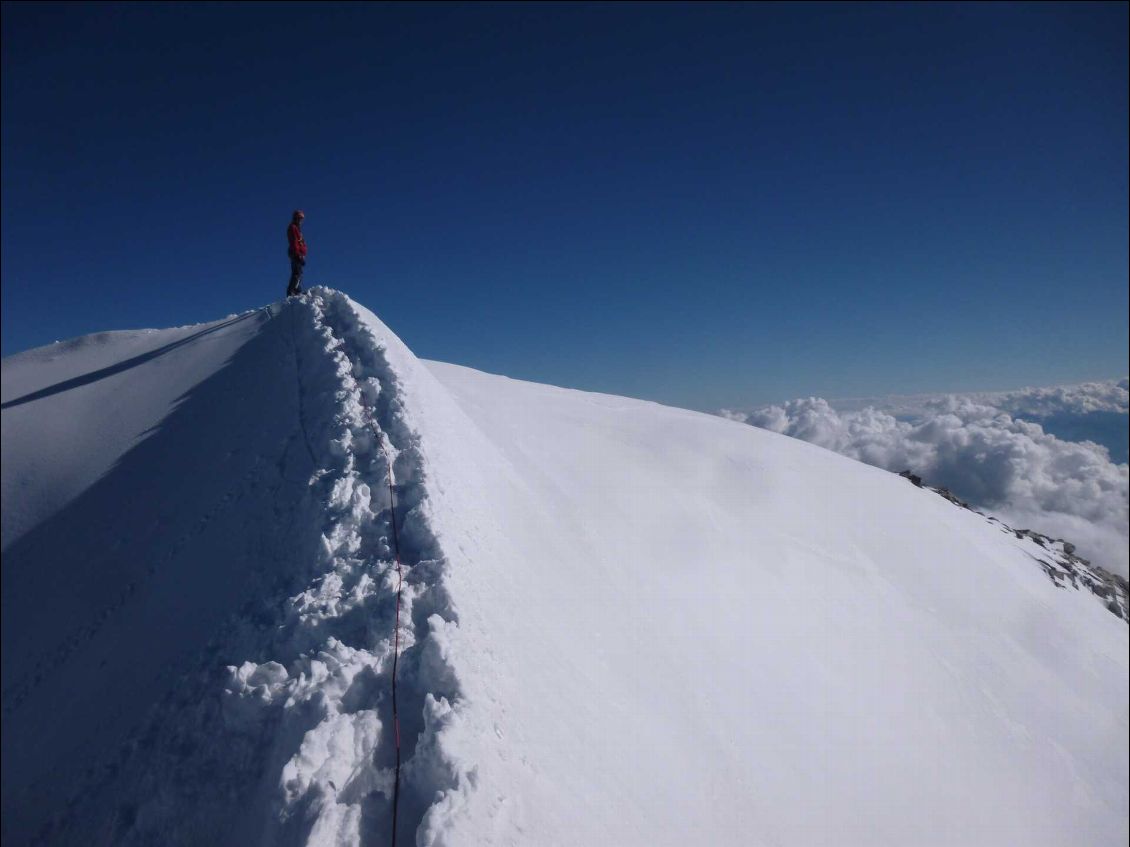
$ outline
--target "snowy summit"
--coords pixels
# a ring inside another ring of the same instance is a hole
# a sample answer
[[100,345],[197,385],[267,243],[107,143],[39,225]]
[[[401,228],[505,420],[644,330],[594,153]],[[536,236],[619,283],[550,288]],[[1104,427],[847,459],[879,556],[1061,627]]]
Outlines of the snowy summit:
[[199,327],[94,335],[21,353],[3,360],[3,844],[382,844],[400,845],[1117,845],[1128,839],[1128,636],[1125,582],[1081,561],[1064,542],[1015,531],[902,478],[775,432],[652,403],[533,384],[417,358],[376,316],[341,293],[321,287],[296,299]]

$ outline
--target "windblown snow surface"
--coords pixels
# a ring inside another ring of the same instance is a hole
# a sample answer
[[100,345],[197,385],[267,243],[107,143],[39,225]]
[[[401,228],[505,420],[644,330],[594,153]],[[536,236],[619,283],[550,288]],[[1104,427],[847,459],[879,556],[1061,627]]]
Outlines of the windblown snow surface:
[[1124,845],[1128,835],[1128,625],[1089,590],[1048,578],[1044,547],[891,474],[773,432],[657,404],[527,383],[418,359],[372,313],[329,288],[304,297],[208,325],[156,332],[106,333],[31,351],[3,360],[3,838],[4,844],[390,844],[395,736],[390,697],[396,589],[388,466],[392,462],[404,583],[398,689],[402,758],[397,844],[442,845]]

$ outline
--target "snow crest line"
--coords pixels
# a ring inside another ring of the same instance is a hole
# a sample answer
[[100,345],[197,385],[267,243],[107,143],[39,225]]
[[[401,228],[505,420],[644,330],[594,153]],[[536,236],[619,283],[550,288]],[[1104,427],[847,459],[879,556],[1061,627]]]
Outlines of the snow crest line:
[[[317,288],[290,308],[309,314],[309,325],[333,370],[335,411],[326,431],[311,436],[315,443],[330,445],[313,482],[325,496],[321,573],[306,590],[288,599],[286,616],[269,661],[248,661],[230,668],[225,709],[231,725],[272,723],[276,747],[268,774],[279,774],[267,826],[267,841],[314,844],[386,844],[392,823],[397,746],[392,697],[396,635],[402,645],[398,685],[401,773],[398,845],[415,844],[423,823],[420,844],[434,841],[425,834],[447,806],[441,800],[467,779],[443,753],[436,737],[461,704],[461,689],[447,655],[448,633],[458,624],[442,577],[447,564],[428,522],[423,456],[403,407],[401,386],[381,344],[344,294]],[[398,535],[403,571],[400,629],[396,632],[398,575],[391,540]],[[388,467],[393,469],[398,526],[394,527]]]

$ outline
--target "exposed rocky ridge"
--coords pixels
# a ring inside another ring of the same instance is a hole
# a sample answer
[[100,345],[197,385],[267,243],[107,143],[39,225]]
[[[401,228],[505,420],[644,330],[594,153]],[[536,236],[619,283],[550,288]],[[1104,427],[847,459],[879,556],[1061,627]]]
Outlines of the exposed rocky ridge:
[[1076,589],[1087,588],[1114,614],[1130,624],[1130,583],[1125,579],[1077,555],[1075,545],[1062,539],[1054,538],[1030,529],[1014,529],[995,517],[987,515],[959,498],[946,488],[925,485],[921,477],[907,469],[898,474],[918,487],[930,490],[957,506],[982,516],[1005,532],[1013,535],[1022,542],[1029,542],[1037,550],[1025,550],[1042,568],[1048,576],[1058,587],[1065,588],[1069,584]]

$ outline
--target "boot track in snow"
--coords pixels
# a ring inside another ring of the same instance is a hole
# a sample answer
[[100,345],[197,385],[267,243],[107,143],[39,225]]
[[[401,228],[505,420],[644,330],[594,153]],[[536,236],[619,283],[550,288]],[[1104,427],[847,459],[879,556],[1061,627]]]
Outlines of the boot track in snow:
[[[63,815],[40,837],[61,843],[153,844],[408,845],[441,843],[462,794],[475,777],[446,756],[438,735],[463,706],[461,688],[448,657],[448,635],[458,624],[444,581],[447,562],[429,523],[424,458],[405,409],[402,387],[381,342],[347,296],[318,287],[272,311],[278,320],[269,331],[289,335],[297,379],[294,430],[276,462],[277,486],[301,486],[306,498],[297,513],[275,513],[276,522],[299,523],[289,560],[274,563],[274,588],[239,613],[215,638],[196,667],[160,705],[124,750],[94,773]],[[80,821],[92,814],[104,822],[97,833],[82,832]],[[398,722],[394,718],[393,668]]]
[[[442,578],[446,562],[426,517],[426,489],[418,436],[408,427],[399,384],[382,347],[347,298],[333,291],[318,289],[287,307],[307,316],[309,330],[321,340],[335,377],[336,431],[318,440],[330,444],[317,485],[326,495],[325,523],[321,531],[326,570],[307,590],[289,599],[289,616],[278,659],[233,666],[228,689],[233,709],[270,707],[282,702],[288,726],[282,737],[303,737],[298,748],[282,768],[276,807],[286,841],[388,843],[397,816],[397,844],[412,844],[438,792],[455,788],[460,779],[437,751],[435,735],[459,699],[460,689],[444,656],[442,632],[456,621]],[[397,608],[400,583],[393,542],[397,540],[404,584]],[[307,385],[302,386],[304,408],[310,407]],[[403,759],[399,785],[396,780],[399,758]],[[399,719],[394,716],[394,691]]]

